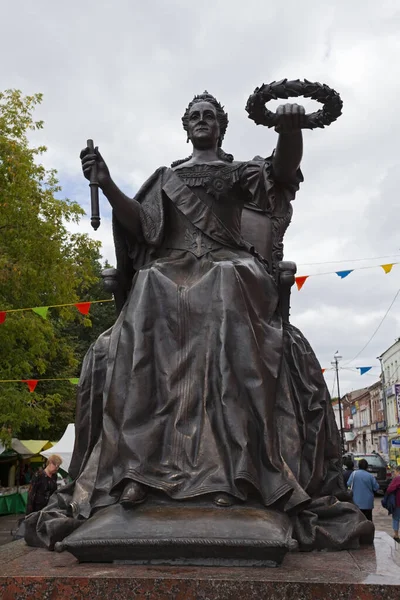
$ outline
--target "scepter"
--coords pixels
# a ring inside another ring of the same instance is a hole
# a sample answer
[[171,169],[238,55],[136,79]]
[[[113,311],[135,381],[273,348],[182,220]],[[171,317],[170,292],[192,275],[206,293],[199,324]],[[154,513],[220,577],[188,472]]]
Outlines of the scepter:
[[[94,230],[97,230],[100,225],[99,198],[99,184],[97,178],[97,166],[95,162],[91,169],[89,187],[90,185],[91,205],[91,224]],[[87,139],[87,146],[91,154],[95,153],[94,147],[94,143],[92,139]]]

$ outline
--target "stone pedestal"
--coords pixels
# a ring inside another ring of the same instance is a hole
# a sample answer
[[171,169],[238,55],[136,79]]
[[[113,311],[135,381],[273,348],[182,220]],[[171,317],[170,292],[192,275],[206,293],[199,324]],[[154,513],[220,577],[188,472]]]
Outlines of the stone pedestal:
[[292,536],[292,525],[288,515],[259,506],[239,505],[221,509],[212,504],[207,505],[198,500],[185,504],[150,501],[129,510],[118,504],[100,510],[61,542],[55,545],[56,550],[70,552],[81,562],[121,563],[178,566],[275,567],[281,564],[288,551],[298,547]]
[[2,600],[86,599],[105,598],[109,600],[141,599],[206,600],[321,600],[366,600],[383,598],[389,600],[400,599],[400,547],[385,533],[377,532],[374,547],[351,551],[302,553],[294,552],[287,554],[281,566],[273,569],[261,567],[182,567],[123,565],[78,563],[72,555],[66,552],[60,554],[27,547],[23,540],[0,547],[0,596]]

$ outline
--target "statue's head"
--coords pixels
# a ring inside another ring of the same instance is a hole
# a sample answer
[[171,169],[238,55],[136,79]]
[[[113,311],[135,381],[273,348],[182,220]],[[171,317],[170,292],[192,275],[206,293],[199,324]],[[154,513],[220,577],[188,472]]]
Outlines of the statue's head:
[[[193,143],[194,147],[203,149],[216,148],[218,157],[221,161],[229,162],[233,162],[233,155],[225,153],[221,147],[222,143],[228,124],[228,116],[219,102],[211,95],[206,91],[202,94],[195,96],[188,106],[182,118],[183,127],[187,133],[187,139]],[[175,167],[191,159],[191,155],[190,157],[173,162],[171,166]]]
[[188,106],[182,118],[183,126],[188,136],[188,140],[191,140],[194,145],[204,146],[211,142],[220,148],[228,125],[228,116],[223,107],[212,95],[206,91],[202,94],[195,96]]

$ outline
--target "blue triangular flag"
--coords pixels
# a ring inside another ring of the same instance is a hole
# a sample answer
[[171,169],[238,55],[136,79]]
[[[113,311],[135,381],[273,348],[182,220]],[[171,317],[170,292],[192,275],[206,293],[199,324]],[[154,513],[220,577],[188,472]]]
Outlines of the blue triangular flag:
[[367,372],[372,369],[371,365],[370,367],[358,367],[356,368],[360,371],[360,375],[362,375],[366,373]]
[[335,273],[342,279],[348,276],[353,270],[346,270],[344,271],[339,271]]

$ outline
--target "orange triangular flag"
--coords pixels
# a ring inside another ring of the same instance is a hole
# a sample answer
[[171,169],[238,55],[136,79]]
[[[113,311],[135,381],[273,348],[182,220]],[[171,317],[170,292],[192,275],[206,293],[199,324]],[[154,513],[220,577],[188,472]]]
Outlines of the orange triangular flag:
[[39,380],[21,380],[24,382],[28,385],[29,391],[32,392],[34,391],[37,385],[38,381]]
[[76,303],[75,305],[79,312],[84,315],[87,315],[89,312],[91,304],[91,302],[82,302],[80,303]]
[[325,372],[326,368],[323,368],[321,370],[323,374]]
[[390,273],[394,264],[395,263],[388,263],[390,264],[379,265],[382,267],[386,274]]
[[295,278],[295,280],[298,290],[300,291],[303,286],[305,282],[308,278],[310,276],[299,276]]

